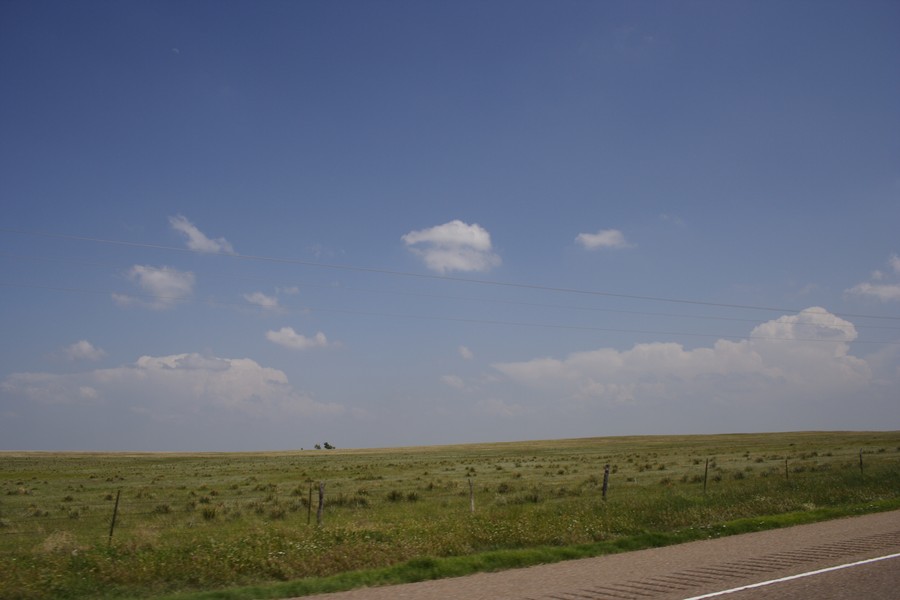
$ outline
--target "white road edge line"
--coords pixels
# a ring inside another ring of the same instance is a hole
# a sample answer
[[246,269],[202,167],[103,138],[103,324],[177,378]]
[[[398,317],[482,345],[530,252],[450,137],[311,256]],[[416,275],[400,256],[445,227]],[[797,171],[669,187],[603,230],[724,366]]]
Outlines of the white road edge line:
[[887,555],[878,557],[821,569],[753,584],[692,597],[683,600],[700,600],[733,593],[765,586],[778,583],[843,569],[884,560],[900,557],[900,553]]

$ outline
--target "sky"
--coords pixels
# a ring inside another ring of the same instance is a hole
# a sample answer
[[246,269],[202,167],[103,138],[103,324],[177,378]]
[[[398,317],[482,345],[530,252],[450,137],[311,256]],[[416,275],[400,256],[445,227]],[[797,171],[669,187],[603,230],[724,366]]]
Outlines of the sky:
[[628,1],[520,0],[94,1],[5,0],[0,9],[0,450],[235,451],[308,449],[317,444],[362,448],[603,436],[815,430],[899,430],[900,414],[900,4],[892,1]]

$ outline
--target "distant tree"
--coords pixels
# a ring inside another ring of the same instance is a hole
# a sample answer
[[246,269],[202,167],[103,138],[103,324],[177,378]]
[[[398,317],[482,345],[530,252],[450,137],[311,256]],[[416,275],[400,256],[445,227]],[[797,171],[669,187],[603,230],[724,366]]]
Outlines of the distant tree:
[[327,442],[324,443],[324,448],[328,450],[333,449],[336,447]]
[[318,450],[322,449],[321,448],[321,445],[317,443],[318,444],[315,444],[314,448]]

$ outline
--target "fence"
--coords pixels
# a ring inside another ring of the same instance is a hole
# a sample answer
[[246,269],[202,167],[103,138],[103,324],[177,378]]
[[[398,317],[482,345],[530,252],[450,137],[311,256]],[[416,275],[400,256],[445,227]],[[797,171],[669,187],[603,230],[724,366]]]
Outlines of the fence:
[[[451,460],[388,463],[372,467],[334,457],[340,465],[324,470],[315,479],[300,473],[296,480],[277,470],[279,482],[265,482],[243,470],[248,465],[236,465],[231,473],[219,462],[209,471],[175,468],[160,476],[152,458],[142,458],[137,472],[103,478],[94,474],[88,458],[64,477],[59,469],[51,475],[23,474],[40,472],[41,460],[35,457],[28,466],[0,456],[3,478],[0,482],[0,552],[17,552],[37,547],[62,530],[95,547],[122,539],[137,540],[153,531],[189,530],[244,521],[283,522],[299,528],[351,522],[373,511],[396,510],[425,502],[463,515],[501,506],[547,502],[568,497],[595,498],[601,502],[633,488],[682,485],[691,493],[714,493],[722,485],[734,486],[751,479],[798,483],[816,474],[840,472],[863,480],[881,468],[898,469],[900,449],[877,448],[761,453],[744,452],[705,456],[684,454],[673,457],[655,452],[589,456],[484,457],[455,463]],[[324,453],[313,458],[321,462],[331,459]]]

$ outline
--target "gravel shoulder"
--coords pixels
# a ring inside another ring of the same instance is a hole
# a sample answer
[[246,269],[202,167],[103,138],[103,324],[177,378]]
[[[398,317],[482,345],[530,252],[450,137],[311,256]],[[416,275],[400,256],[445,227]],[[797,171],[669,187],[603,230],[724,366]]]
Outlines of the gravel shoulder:
[[360,589],[332,594],[308,596],[304,600],[434,600],[452,598],[458,600],[624,600],[630,598],[645,600],[673,600],[877,556],[900,552],[900,511],[887,512],[709,540],[697,541],[675,546],[498,572],[402,585]]

